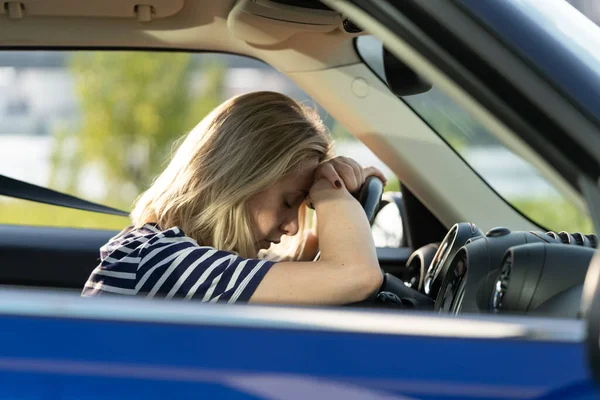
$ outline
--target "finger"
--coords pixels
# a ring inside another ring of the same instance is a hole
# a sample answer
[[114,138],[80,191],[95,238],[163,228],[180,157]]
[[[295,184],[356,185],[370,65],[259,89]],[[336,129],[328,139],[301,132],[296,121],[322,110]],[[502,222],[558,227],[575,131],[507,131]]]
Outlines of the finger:
[[382,180],[385,185],[387,183],[387,179],[383,173],[378,169],[374,167],[365,167],[363,171],[365,175],[365,179],[371,176],[375,176]]
[[364,173],[364,169],[357,161],[353,159],[348,157],[341,156],[340,155],[339,160],[349,165],[353,168],[356,179],[357,185],[357,190],[361,188],[365,181],[366,177]]
[[360,189],[364,183],[366,178],[364,173],[363,168],[356,160],[349,158],[347,158],[346,161],[349,165],[351,165],[354,170],[355,175],[357,180],[357,184]]
[[338,189],[343,187],[343,181],[336,170],[330,162],[326,162],[318,166],[315,175],[315,182],[319,179],[323,178],[327,180],[331,183],[333,187],[338,188]]
[[341,160],[335,160],[332,164],[340,177],[342,178],[345,184],[347,189],[351,192],[357,191],[360,186],[354,169],[350,164],[349,164]]

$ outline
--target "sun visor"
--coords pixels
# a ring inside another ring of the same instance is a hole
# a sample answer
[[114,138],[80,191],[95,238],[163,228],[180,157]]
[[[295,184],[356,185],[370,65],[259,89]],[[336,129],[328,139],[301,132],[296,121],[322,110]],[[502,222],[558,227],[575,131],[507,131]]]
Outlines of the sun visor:
[[135,18],[143,22],[169,17],[176,14],[183,8],[184,0],[113,0],[91,1],[63,0],[22,0],[18,1],[2,1],[3,5],[0,9],[0,13],[7,14],[9,18],[16,19],[30,17],[90,17],[113,18]]
[[343,26],[343,19],[339,13],[328,9],[293,6],[280,1],[260,0],[242,0],[237,3],[229,14],[227,22],[229,30],[237,37],[249,43],[259,45],[273,45],[285,41],[295,34],[302,32],[330,32]]

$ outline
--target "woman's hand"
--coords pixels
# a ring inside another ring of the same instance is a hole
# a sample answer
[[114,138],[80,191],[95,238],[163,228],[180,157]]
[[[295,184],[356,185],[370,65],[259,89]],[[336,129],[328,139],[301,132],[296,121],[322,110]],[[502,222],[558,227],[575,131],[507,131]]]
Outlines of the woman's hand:
[[[320,201],[325,200],[335,194],[332,188],[340,189],[345,186],[350,193],[358,192],[366,180],[370,176],[376,176],[382,180],[385,184],[387,180],[381,171],[374,167],[370,167],[364,168],[353,159],[341,156],[320,164],[315,171],[315,181],[306,200],[308,207],[314,209],[316,204]],[[301,261],[312,261],[314,258],[319,248],[319,241],[317,237],[317,216],[315,212],[313,215],[312,229],[306,233],[305,244],[304,250],[300,258]]]
[[372,176],[376,176],[382,180],[385,185],[387,180],[382,172],[378,169],[374,167],[363,167],[356,161],[348,157],[340,156],[322,163],[317,168],[315,174],[315,183],[323,178],[330,182],[333,186],[339,189],[345,186],[350,193],[354,193],[358,192],[368,177]]

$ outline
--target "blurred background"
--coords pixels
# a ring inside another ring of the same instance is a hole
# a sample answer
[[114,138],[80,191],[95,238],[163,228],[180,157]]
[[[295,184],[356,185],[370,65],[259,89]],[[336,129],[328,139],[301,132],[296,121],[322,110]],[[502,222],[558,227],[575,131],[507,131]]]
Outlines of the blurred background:
[[[223,101],[235,95],[258,90],[270,90],[285,93],[317,109],[336,140],[336,152],[357,158],[365,165],[377,165],[392,181],[388,188],[398,191],[398,182],[388,168],[289,79],[264,63],[247,57],[226,54],[111,51],[0,51],[0,174],[8,176],[129,211],[134,200],[165,167],[177,139],[193,128],[206,114]],[[80,211],[0,197],[0,223],[34,225],[106,228],[119,229],[127,224],[127,219]]]
[[[386,190],[399,190],[398,179],[379,159],[290,80],[276,70],[257,60],[229,54],[104,51],[1,51],[0,56],[0,174],[12,177],[129,211],[134,200],[166,165],[175,141],[191,129],[214,107],[229,97],[250,91],[267,90],[282,92],[315,107],[334,136],[337,154],[353,157],[364,165],[374,165],[384,171],[390,181]],[[586,214],[572,206],[527,162],[508,150],[453,101],[434,88],[426,93],[403,99],[435,130],[500,194],[518,210],[548,229],[592,232],[592,226]],[[0,224],[38,225],[121,229],[128,224],[128,219],[0,197]],[[600,2],[593,0],[569,0],[595,22],[600,15]]]

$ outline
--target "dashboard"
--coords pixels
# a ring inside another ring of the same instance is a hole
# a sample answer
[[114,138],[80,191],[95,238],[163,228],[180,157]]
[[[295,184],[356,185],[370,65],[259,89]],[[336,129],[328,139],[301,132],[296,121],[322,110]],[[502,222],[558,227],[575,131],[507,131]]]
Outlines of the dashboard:
[[512,231],[503,227],[494,228],[484,233],[472,223],[456,223],[448,232],[433,255],[422,280],[422,286],[413,289],[433,300],[433,310],[449,314],[470,313],[531,314],[572,318],[580,318],[580,302],[586,272],[598,245],[598,236],[563,232]]

